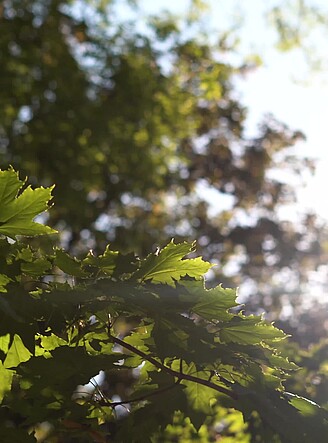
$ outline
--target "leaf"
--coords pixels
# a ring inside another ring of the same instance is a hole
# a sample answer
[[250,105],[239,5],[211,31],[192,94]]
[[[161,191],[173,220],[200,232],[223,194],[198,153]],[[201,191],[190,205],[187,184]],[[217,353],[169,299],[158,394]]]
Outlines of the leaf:
[[16,259],[19,260],[19,259],[22,260],[26,262],[31,262],[33,259],[33,253],[30,247],[29,246],[27,247],[17,251],[16,255]]
[[133,277],[142,281],[150,280],[154,283],[165,283],[174,286],[175,281],[179,281],[182,277],[187,276],[197,279],[201,278],[213,265],[202,260],[202,258],[198,257],[194,259],[182,259],[188,254],[194,251],[194,244],[187,243],[175,244],[171,241],[168,245],[157,254],[150,254],[146,259],[141,262],[141,266],[133,275]]
[[[176,326],[174,321],[169,321],[164,318],[160,319],[156,322],[152,332],[152,336],[154,340],[156,346],[157,354],[160,358],[165,359],[165,357],[175,357],[182,356],[186,357],[185,353],[189,354],[187,343],[188,343],[188,335],[183,329]],[[175,318],[176,320],[187,321],[187,319],[181,316],[176,316]]]
[[52,197],[51,192],[54,187],[46,188],[41,187],[34,190],[29,186],[18,195],[19,189],[20,191],[25,183],[18,179],[18,174],[12,169],[4,171],[0,171],[0,233],[9,237],[14,238],[18,235],[23,235],[30,236],[55,233],[56,231],[49,227],[33,221],[35,217],[49,208],[48,204]]
[[269,342],[282,340],[288,336],[282,331],[278,329],[271,324],[264,322],[261,317],[251,315],[249,316],[237,315],[229,322],[224,324],[219,333],[220,339],[224,342],[232,342],[246,345],[249,344],[259,344],[262,342]]
[[3,399],[5,394],[10,391],[14,372],[4,367],[4,366],[1,361],[0,364],[0,381],[1,379],[0,388],[0,403],[1,403]]
[[[186,387],[185,391],[188,399],[188,415],[197,430],[202,425],[206,417],[213,414],[214,412],[212,405],[216,395],[215,391],[211,388],[197,383],[185,380],[180,381]],[[194,363],[188,364],[183,361],[181,367],[180,360],[175,360],[172,365],[172,369],[180,372],[181,368],[183,374],[187,374],[202,379],[208,379],[209,374],[203,371],[197,371],[196,365]]]
[[232,318],[232,314],[227,313],[228,309],[232,308],[238,305],[236,302],[236,290],[232,289],[224,289],[221,285],[209,290],[206,289],[203,282],[191,282],[187,281],[183,282],[183,286],[187,289],[188,293],[180,296],[181,299],[187,302],[191,301],[196,303],[191,309],[192,312],[208,320],[213,320],[226,321]]
[[61,338],[53,334],[50,334],[52,335],[42,337],[41,342],[43,348],[48,351],[53,350],[60,346],[64,346],[67,345],[67,342]]
[[[308,417],[314,416],[321,412],[322,411],[326,416],[326,421],[328,418],[328,411],[325,411],[318,405],[314,402],[298,395],[287,392],[286,391],[283,395],[289,399],[289,403],[297,409],[303,416]],[[328,421],[327,424],[328,426]]]
[[108,275],[112,275],[116,267],[116,264],[118,257],[119,252],[110,250],[110,245],[107,245],[105,250],[103,254],[98,257],[94,256],[92,252],[89,252],[87,256],[83,261],[83,265],[94,266],[92,267],[99,268]]
[[7,292],[6,287],[6,286],[11,280],[7,275],[1,274],[0,275],[0,292]]
[[22,263],[21,268],[22,272],[27,275],[34,276],[43,276],[47,270],[49,270],[52,266],[51,262],[44,258],[36,258],[33,262]]
[[50,356],[50,352],[48,351],[51,351],[55,349],[60,346],[66,346],[67,342],[63,339],[53,334],[51,334],[47,336],[42,336],[40,340],[40,345],[36,347],[35,351],[35,355],[38,356],[46,356],[46,357]]
[[30,275],[36,277],[40,276],[44,276],[46,271],[52,267],[51,261],[49,261],[48,258],[51,260],[52,257],[47,256],[45,257],[41,255],[40,251],[33,251],[30,246],[19,249],[21,245],[20,246],[16,241],[15,245],[17,249],[13,251],[13,256],[16,261],[21,261],[20,266],[22,273],[26,275]]
[[55,265],[65,273],[71,276],[80,277],[84,277],[88,275],[81,267],[82,263],[78,260],[77,259],[72,257],[61,249],[56,249],[55,256],[55,262],[54,260]]
[[18,175],[11,167],[8,171],[0,171],[0,200],[1,204],[6,205],[10,203],[13,200],[24,183],[23,181],[19,180]]
[[7,368],[12,368],[17,367],[20,363],[25,362],[29,360],[32,354],[30,352],[24,345],[19,335],[15,334],[14,337],[13,341],[8,351],[6,358],[4,362],[4,367]]
[[266,353],[268,354],[268,359],[270,363],[270,366],[284,370],[288,370],[289,371],[298,369],[298,366],[294,363],[289,361],[288,359],[281,356],[274,354],[270,349],[270,351]]
[[277,434],[281,435],[283,442],[294,443],[300,443],[325,442],[322,437],[327,436],[328,426],[328,412],[314,403],[302,397],[287,393],[282,393],[275,390],[267,391],[266,395],[258,394],[254,389],[250,390],[241,386],[235,386],[235,389],[238,394],[238,407],[244,414],[245,421],[247,421],[252,411],[257,411],[264,425],[269,425]]
[[7,354],[9,348],[10,342],[10,334],[5,334],[7,335],[0,336],[0,351],[1,351],[5,354]]

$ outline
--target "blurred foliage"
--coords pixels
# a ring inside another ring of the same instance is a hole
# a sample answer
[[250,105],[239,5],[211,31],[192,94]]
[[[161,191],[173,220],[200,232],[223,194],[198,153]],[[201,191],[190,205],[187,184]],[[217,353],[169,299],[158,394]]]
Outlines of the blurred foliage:
[[[111,22],[111,3],[105,2],[107,15],[101,14],[100,3],[73,4],[62,1],[4,1],[1,20],[1,163],[16,166],[35,183],[39,180],[44,185],[56,183],[55,198],[60,202],[50,216],[49,224],[66,229],[70,248],[77,253],[88,248],[103,248],[109,239],[115,247],[145,252],[173,235],[178,239],[199,237],[204,256],[218,259],[223,271],[231,256],[238,255],[241,261],[239,275],[247,275],[259,284],[286,266],[293,268],[299,280],[311,263],[318,266],[322,242],[318,236],[322,234],[313,218],[305,218],[300,227],[281,222],[277,213],[281,207],[294,201],[296,189],[285,181],[286,176],[302,176],[314,167],[310,160],[298,158],[288,149],[304,137],[300,132],[291,130],[270,116],[264,119],[255,138],[250,140],[245,134],[246,108],[239,102],[233,87],[233,80],[247,69],[244,65],[239,68],[223,62],[227,47],[212,46],[202,38],[189,37],[180,32],[179,23],[171,17],[151,19],[151,27],[141,34],[131,23]],[[223,198],[228,198],[232,208],[224,211]],[[213,199],[206,196],[206,189],[214,190]]]
[[318,45],[318,40],[324,40],[327,36],[328,11],[325,2],[315,2],[311,0],[289,0],[286,2],[278,1],[273,5],[268,8],[267,15],[268,21],[272,23],[276,31],[277,37],[276,43],[278,49],[284,52],[289,52],[293,50],[301,50],[304,58],[307,63],[313,71],[327,67],[324,55],[321,51],[320,45]]

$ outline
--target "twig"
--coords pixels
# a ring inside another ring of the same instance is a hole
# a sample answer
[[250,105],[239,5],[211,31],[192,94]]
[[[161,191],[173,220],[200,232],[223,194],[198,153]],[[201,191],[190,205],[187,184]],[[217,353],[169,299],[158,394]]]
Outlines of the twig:
[[109,406],[114,408],[117,406],[123,405],[131,403],[138,402],[146,400],[150,397],[161,394],[162,393],[174,388],[175,387],[180,383],[179,379],[178,381],[171,385],[162,388],[145,395],[138,397],[126,400],[119,401],[115,402],[107,401],[103,403],[102,401],[97,401],[97,404],[99,404],[102,406]]

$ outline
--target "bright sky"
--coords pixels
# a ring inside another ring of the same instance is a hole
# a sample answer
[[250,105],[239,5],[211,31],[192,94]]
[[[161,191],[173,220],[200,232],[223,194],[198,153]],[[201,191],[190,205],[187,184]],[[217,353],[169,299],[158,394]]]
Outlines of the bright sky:
[[[298,147],[297,151],[301,154],[312,157],[318,158],[317,171],[314,178],[309,178],[304,189],[299,191],[299,202],[301,209],[312,209],[328,221],[328,199],[325,199],[325,191],[328,181],[328,156],[326,144],[326,137],[328,110],[328,73],[315,77],[303,76],[304,66],[301,59],[295,54],[282,54],[272,49],[274,41],[274,35],[263,19],[263,0],[250,0],[242,2],[237,0],[224,1],[220,0],[211,0],[212,7],[211,14],[206,17],[206,28],[211,31],[214,38],[217,32],[227,27],[230,19],[239,15],[244,18],[244,24],[241,31],[237,31],[241,37],[241,50],[245,53],[252,51],[261,53],[264,59],[264,65],[249,75],[237,85],[242,100],[249,110],[249,131],[253,132],[264,114],[271,113],[279,120],[287,124],[292,128],[301,130],[307,136],[307,141]],[[175,13],[184,11],[189,2],[185,0],[141,0],[142,9],[148,13],[158,13],[163,7]],[[316,4],[323,2],[320,0],[310,0]],[[294,82],[293,77],[305,82]]]
[[260,69],[249,77],[242,87],[242,94],[244,101],[249,107],[249,122],[251,127],[255,126],[263,113],[270,112],[283,122],[295,129],[300,129],[306,135],[307,139],[305,143],[300,144],[296,152],[318,159],[316,172],[314,178],[309,178],[304,189],[299,191],[299,204],[306,208],[312,208],[328,221],[328,199],[325,200],[324,195],[328,181],[327,177],[328,169],[327,140],[328,94],[328,87],[323,85],[312,85],[305,87],[292,82],[285,71],[283,62]]

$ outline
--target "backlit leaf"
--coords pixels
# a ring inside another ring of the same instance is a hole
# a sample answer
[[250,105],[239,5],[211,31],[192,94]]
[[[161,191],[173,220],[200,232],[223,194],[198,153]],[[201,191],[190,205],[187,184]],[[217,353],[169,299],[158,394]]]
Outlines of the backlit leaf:
[[6,286],[10,281],[11,279],[7,276],[3,274],[0,274],[0,292],[6,292]]
[[13,341],[8,351],[6,358],[4,362],[4,367],[7,368],[13,368],[17,366],[21,363],[26,361],[30,359],[31,355],[30,351],[25,347],[23,343],[21,338],[16,333],[13,340]]
[[142,261],[139,269],[134,273],[133,277],[145,281],[150,280],[154,283],[165,283],[170,285],[174,285],[175,281],[179,281],[182,277],[187,276],[198,279],[203,277],[206,272],[213,266],[209,263],[204,261],[199,257],[192,259],[184,259],[189,253],[194,251],[194,245],[188,243],[174,244],[172,240],[169,244],[158,253],[148,255],[146,259]]
[[233,316],[227,312],[231,308],[237,306],[236,299],[236,290],[232,289],[225,289],[220,285],[212,289],[207,290],[204,286],[203,282],[189,282],[187,281],[182,284],[188,290],[187,294],[180,295],[180,298],[186,302],[195,302],[195,305],[191,309],[192,312],[208,320],[214,320],[225,321],[230,319]]
[[231,342],[243,344],[259,344],[262,342],[269,342],[282,340],[288,336],[282,331],[276,328],[271,324],[265,323],[259,316],[244,316],[240,315],[234,317],[231,321],[223,325],[220,331],[220,336],[221,340],[228,343]]
[[10,391],[14,372],[13,371],[8,369],[3,365],[1,361],[0,362],[0,381],[1,379],[0,386],[0,403],[1,403],[3,399],[5,394]]
[[34,190],[29,186],[19,194],[18,193],[22,188],[24,184],[18,177],[18,174],[12,169],[5,171],[0,171],[0,233],[12,238],[18,235],[23,235],[30,236],[55,233],[56,231],[49,227],[33,221],[35,217],[49,208],[48,204],[52,197],[51,192],[54,187],[46,188],[41,187]]
[[87,256],[83,261],[83,265],[88,265],[100,269],[107,274],[110,275],[114,272],[119,252],[111,250],[108,244],[103,254],[99,256],[95,256],[92,252],[89,252]]

